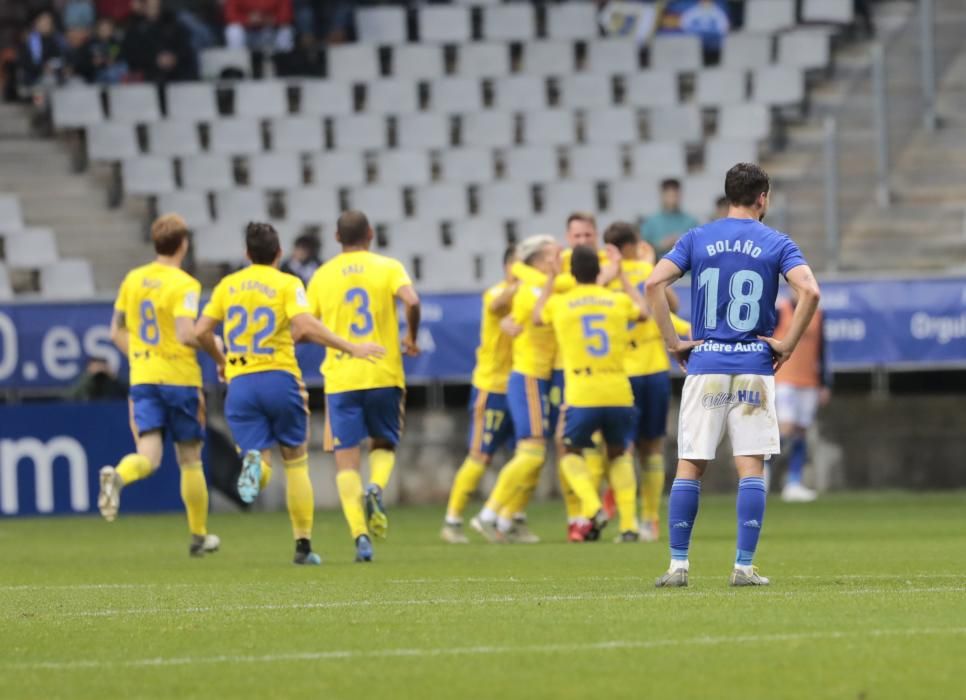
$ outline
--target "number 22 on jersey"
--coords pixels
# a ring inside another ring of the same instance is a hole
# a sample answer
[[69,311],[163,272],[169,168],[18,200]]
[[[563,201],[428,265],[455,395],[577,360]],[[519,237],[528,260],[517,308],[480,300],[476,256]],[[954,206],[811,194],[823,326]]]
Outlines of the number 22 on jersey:
[[[228,308],[226,318],[226,343],[230,353],[240,354],[273,355],[274,349],[263,345],[275,332],[276,324],[276,317],[274,311],[267,307],[258,307],[252,312],[250,320],[247,308],[236,305]],[[243,341],[249,330],[249,321],[251,321],[251,343],[250,347]]]

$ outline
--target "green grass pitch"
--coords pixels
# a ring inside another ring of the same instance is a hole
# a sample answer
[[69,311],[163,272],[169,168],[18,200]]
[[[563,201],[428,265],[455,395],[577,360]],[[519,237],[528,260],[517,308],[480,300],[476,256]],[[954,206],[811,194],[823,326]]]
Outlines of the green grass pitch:
[[652,581],[667,566],[667,545],[565,544],[560,504],[538,505],[531,514],[532,527],[548,541],[537,546],[445,545],[437,539],[441,508],[391,511],[390,540],[377,544],[375,564],[354,565],[351,544],[339,513],[318,513],[314,543],[326,561],[320,569],[291,566],[288,524],[284,514],[213,515],[210,527],[223,538],[223,551],[201,560],[189,560],[182,517],[124,516],[112,525],[93,518],[6,520],[0,526],[0,698],[488,698],[846,698],[857,699],[965,697],[966,688],[966,494],[911,494],[832,495],[813,505],[769,504],[758,562],[772,581],[770,589],[730,589],[727,585],[734,549],[733,497],[704,497],[693,544],[691,588],[655,591]]

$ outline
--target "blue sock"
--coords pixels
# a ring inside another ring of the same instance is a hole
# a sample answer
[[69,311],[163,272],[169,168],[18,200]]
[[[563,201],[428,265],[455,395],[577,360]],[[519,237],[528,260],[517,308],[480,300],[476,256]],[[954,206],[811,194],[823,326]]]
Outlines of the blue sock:
[[669,541],[672,560],[687,560],[692,530],[698,509],[701,487],[701,482],[697,480],[676,478],[672,484],[668,504]]
[[757,546],[762,526],[766,500],[766,495],[763,477],[747,477],[740,479],[737,494],[737,542],[736,565],[751,565]]
[[807,459],[807,445],[805,437],[796,437],[792,439],[792,443],[788,466],[787,479],[787,484],[797,484],[801,483],[803,470]]

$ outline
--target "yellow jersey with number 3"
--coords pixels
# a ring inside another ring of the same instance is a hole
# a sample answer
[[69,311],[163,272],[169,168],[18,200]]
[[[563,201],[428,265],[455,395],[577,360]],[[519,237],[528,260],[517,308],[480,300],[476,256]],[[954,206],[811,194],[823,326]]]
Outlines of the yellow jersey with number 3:
[[494,300],[500,297],[509,285],[504,281],[491,287],[483,294],[480,333],[480,342],[476,354],[476,363],[471,382],[477,389],[493,393],[506,393],[508,380],[512,365],[512,339],[500,330],[500,323],[506,314],[496,314],[489,309]]
[[318,269],[309,283],[308,295],[312,311],[333,332],[353,342],[374,342],[384,347],[387,353],[380,359],[355,359],[345,353],[329,350],[321,368],[327,394],[388,387],[405,387],[405,380],[400,345],[396,295],[401,288],[413,284],[402,264],[397,260],[367,251],[353,251],[336,256]]
[[175,318],[183,317],[193,321],[197,318],[201,284],[180,268],[153,262],[130,271],[122,283],[114,307],[115,311],[124,315],[124,322],[129,338],[130,385],[157,384],[198,387],[202,385],[201,369],[194,349],[177,341]]
[[573,290],[551,297],[543,309],[542,320],[553,328],[563,360],[565,376],[564,401],[568,407],[623,407],[633,405],[633,397],[628,376],[624,368],[624,358],[628,342],[628,324],[639,317],[640,312],[628,296],[594,284],[578,284]]
[[204,309],[203,315],[222,322],[227,364],[225,370],[228,381],[237,376],[268,371],[286,371],[301,380],[301,372],[295,356],[295,346],[291,331],[291,319],[298,315],[311,312],[304,287],[300,279],[271,266],[254,264],[223,278],[215,288],[210,300]]

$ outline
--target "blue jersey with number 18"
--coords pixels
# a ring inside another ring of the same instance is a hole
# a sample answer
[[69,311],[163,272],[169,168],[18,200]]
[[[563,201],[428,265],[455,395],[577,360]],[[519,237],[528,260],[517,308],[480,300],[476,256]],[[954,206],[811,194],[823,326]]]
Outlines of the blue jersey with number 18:
[[694,339],[705,341],[692,352],[687,368],[688,374],[773,374],[771,350],[768,345],[758,340],[758,336],[772,336],[776,323],[776,301],[779,285],[779,275],[786,275],[795,267],[807,264],[798,246],[787,236],[751,219],[724,218],[688,231],[665,258],[684,271],[692,274],[691,319]]

